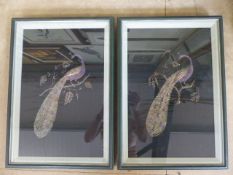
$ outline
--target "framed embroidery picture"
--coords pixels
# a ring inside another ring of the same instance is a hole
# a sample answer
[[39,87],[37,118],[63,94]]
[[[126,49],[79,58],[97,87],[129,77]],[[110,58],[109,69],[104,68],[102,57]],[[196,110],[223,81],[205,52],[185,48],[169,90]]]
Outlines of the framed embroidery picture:
[[120,18],[118,22],[119,26],[119,67],[118,71],[119,95],[119,163],[119,168],[124,169],[196,169],[223,168],[227,167],[227,152],[225,90],[224,59],[223,52],[222,17],[169,17],[147,18]]
[[64,19],[13,19],[12,24],[12,36],[9,91],[8,122],[8,145],[6,166],[11,167],[35,167],[88,168],[101,168],[110,169],[113,165],[113,18],[66,18]]

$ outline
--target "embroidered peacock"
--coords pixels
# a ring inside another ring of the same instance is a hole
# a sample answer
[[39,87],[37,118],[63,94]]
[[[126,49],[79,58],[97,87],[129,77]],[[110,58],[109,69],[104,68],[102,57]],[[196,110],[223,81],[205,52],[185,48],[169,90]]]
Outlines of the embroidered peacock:
[[[168,78],[164,75],[162,75],[165,80],[164,84],[163,85],[160,89],[157,95],[150,106],[147,116],[146,121],[146,128],[148,133],[151,137],[155,137],[159,135],[165,130],[167,122],[168,108],[170,101],[171,94],[174,88],[176,90],[178,94],[178,101],[179,103],[181,90],[185,89],[190,88],[193,86],[194,82],[187,84],[186,81],[192,76],[193,72],[193,67],[192,60],[189,56],[185,55],[181,55],[177,60],[173,60],[172,64],[175,69],[175,70]],[[153,85],[158,84],[157,76],[160,74],[156,71],[149,79],[149,83]],[[175,86],[178,82],[182,84],[182,86],[180,90],[178,90]]]
[[82,57],[78,57],[76,56],[72,59],[77,61],[77,60],[81,63],[80,65],[73,68],[66,73],[63,77],[59,79],[47,96],[44,100],[37,113],[34,123],[34,131],[35,135],[39,138],[41,138],[45,137],[49,133],[53,126],[54,120],[55,122],[57,112],[60,95],[63,88],[65,84],[69,81],[69,82],[76,81],[83,77],[85,73],[85,65]]

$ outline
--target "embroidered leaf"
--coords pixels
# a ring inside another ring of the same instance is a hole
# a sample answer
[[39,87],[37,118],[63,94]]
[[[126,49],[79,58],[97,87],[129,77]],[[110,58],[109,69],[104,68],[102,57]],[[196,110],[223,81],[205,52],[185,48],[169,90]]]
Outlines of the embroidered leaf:
[[74,96],[74,95],[71,91],[67,91],[69,92],[66,92],[65,96],[64,105],[65,105],[69,104],[72,100]]
[[47,81],[47,75],[42,75],[40,78],[40,86],[44,85]]
[[49,72],[47,72],[47,77],[50,78],[51,77],[51,73]]
[[76,95],[77,102],[79,98],[79,94],[78,93],[74,94]]
[[199,102],[200,98],[200,95],[196,92],[195,92],[191,94],[191,101],[195,102],[195,103]]
[[65,61],[62,65],[63,68],[68,68],[70,65],[70,63],[66,62]]
[[86,88],[91,89],[93,87],[91,82],[90,81],[86,81],[84,84]]

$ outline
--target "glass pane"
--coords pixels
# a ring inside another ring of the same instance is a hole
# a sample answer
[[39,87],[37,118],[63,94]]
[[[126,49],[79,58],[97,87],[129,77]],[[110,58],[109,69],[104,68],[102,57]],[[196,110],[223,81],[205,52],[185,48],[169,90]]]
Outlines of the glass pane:
[[210,35],[210,29],[186,28],[181,29],[132,29],[128,30],[128,103],[128,157],[215,157],[214,117],[213,105],[213,85],[212,62]]
[[24,30],[23,57],[22,79],[21,98],[20,121],[19,152],[19,156],[48,157],[103,157],[103,83],[104,61],[104,29],[30,29]]

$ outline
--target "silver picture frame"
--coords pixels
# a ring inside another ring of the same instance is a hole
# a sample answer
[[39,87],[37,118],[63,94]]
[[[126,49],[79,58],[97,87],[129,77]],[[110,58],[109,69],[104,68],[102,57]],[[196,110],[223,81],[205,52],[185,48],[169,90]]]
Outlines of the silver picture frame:
[[[29,168],[76,168],[99,169],[112,169],[113,163],[113,50],[113,18],[106,17],[101,18],[16,18],[12,19],[11,54],[9,85],[8,124],[8,129],[6,161],[6,167]],[[80,53],[75,53],[67,46],[69,45],[90,49],[97,44],[92,42],[88,32],[96,37],[100,35],[102,43],[98,45],[102,48],[95,52],[101,56],[101,60],[92,61],[92,58],[86,61],[85,58],[91,55]],[[71,84],[68,86],[68,78],[61,89],[57,91],[63,69],[67,71],[69,67],[71,72],[62,76],[68,76]],[[79,77],[77,73],[72,73],[72,69],[78,68],[77,64],[81,67]],[[39,95],[36,89],[41,88],[44,83],[43,93]],[[56,98],[56,92],[58,96],[57,102],[49,100]],[[60,115],[62,120],[55,118]],[[55,75],[50,82],[51,75]],[[38,80],[37,75],[42,75]],[[67,107],[63,111],[63,106]],[[45,85],[49,82],[49,86]]]
[[[192,17],[125,17],[118,19],[118,64],[118,82],[119,86],[118,113],[119,132],[118,140],[119,144],[118,151],[118,165],[119,169],[219,169],[227,167],[227,147],[226,114],[225,76],[223,42],[223,24],[221,16],[209,16],[197,17]],[[196,86],[193,90],[188,90],[180,91],[187,88],[180,80],[170,80],[180,73],[178,68],[182,68],[181,58],[191,60],[193,70],[185,81],[192,83]]]

